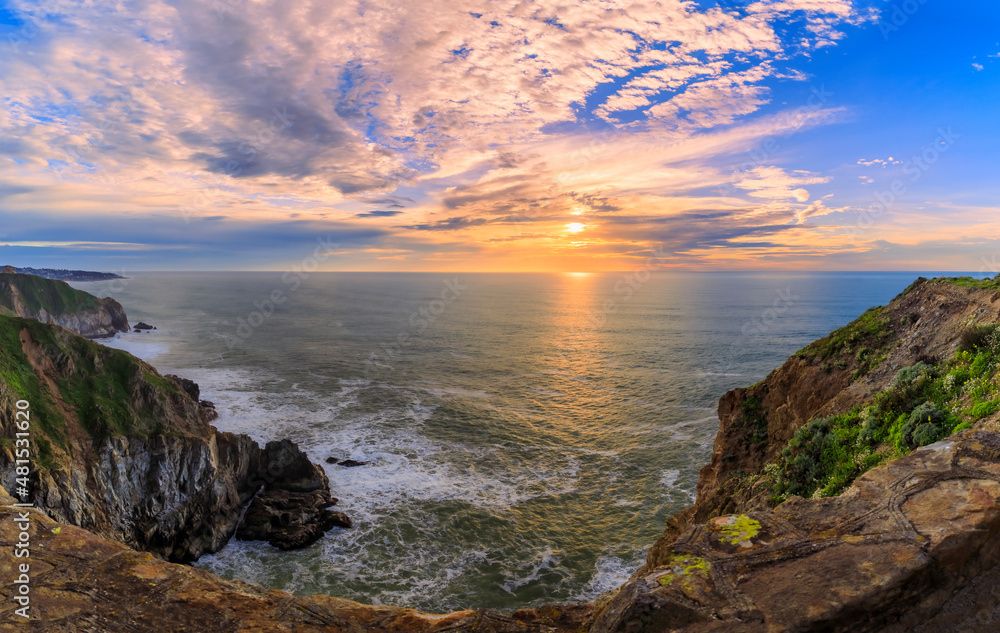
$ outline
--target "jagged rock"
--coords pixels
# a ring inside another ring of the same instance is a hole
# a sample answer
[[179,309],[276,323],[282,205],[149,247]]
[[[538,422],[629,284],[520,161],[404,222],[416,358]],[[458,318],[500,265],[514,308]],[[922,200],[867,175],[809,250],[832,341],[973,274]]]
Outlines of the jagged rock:
[[326,510],[336,502],[326,493],[318,491],[310,492],[291,492],[284,490],[273,490],[259,493],[251,503],[236,533],[236,537],[241,540],[265,540],[275,547],[285,550],[307,547],[317,540],[327,531],[335,527],[351,527],[350,519],[343,513]]
[[324,489],[329,497],[329,481],[322,468],[312,463],[293,441],[284,438],[284,440],[268,442],[264,450],[261,475],[268,490],[285,490],[295,492],[311,492]]
[[1000,610],[994,587],[1000,575],[1000,433],[970,432],[923,448],[861,476],[848,491],[836,498],[806,500],[795,496],[771,511],[724,517],[691,526],[662,551],[660,564],[633,578],[599,609],[589,633],[683,631],[687,633],[722,631],[734,633],[763,633],[771,631],[886,633],[949,631],[987,632],[995,630],[996,619],[982,616]]
[[139,331],[144,330],[154,330],[158,328],[141,321],[136,324],[132,326],[133,330]]
[[366,465],[370,462],[357,461],[355,460],[350,459],[339,462],[339,465],[345,467],[357,467]]
[[200,388],[198,384],[191,380],[171,374],[164,375],[164,377],[173,381],[196,402],[200,401]]
[[[885,360],[869,371],[859,364],[855,353],[846,354],[840,367],[831,363],[832,359],[812,358],[808,350],[830,340],[832,335],[814,343],[791,358],[753,387],[734,389],[721,397],[718,408],[719,424],[710,462],[700,472],[695,505],[670,519],[663,537],[650,549],[646,564],[638,573],[643,573],[656,564],[665,546],[693,522],[703,522],[714,516],[768,508],[771,504],[766,486],[738,488],[739,479],[731,476],[738,472],[748,475],[761,474],[764,466],[778,455],[799,428],[815,417],[836,415],[864,402],[891,384],[899,370],[923,360],[950,357],[967,323],[999,323],[1000,319],[994,300],[995,290],[970,288],[940,279],[919,279],[882,310],[892,333],[885,346]],[[759,404],[759,417],[764,423],[762,442],[753,441],[745,410],[747,403]]]
[[[329,494],[329,483],[324,473],[291,441],[271,442],[263,449],[247,436],[219,432],[209,423],[218,414],[197,400],[201,390],[192,380],[160,376],[153,368],[126,353],[89,342],[66,330],[29,320],[0,316],[0,326],[9,334],[3,340],[19,340],[21,345],[5,350],[0,363],[9,362],[29,368],[37,383],[21,385],[45,396],[34,398],[33,408],[48,402],[45,425],[32,428],[35,447],[44,439],[47,454],[36,453],[32,477],[36,504],[55,518],[171,560],[186,562],[220,549],[236,531],[241,511],[260,489]],[[0,380],[0,436],[13,437],[17,394]],[[14,454],[9,450],[0,450],[0,481],[7,490],[15,490]],[[63,393],[76,393],[80,399],[112,390],[125,395],[118,398],[67,402]],[[47,437],[45,429],[56,429]]]

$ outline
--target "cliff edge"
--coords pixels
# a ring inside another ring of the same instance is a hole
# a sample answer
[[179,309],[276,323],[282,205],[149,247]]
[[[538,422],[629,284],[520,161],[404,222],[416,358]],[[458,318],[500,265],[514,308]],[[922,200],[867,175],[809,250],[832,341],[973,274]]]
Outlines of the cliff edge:
[[87,293],[73,289],[65,282],[32,275],[9,272],[0,272],[0,315],[17,316],[36,320],[61,326],[85,337],[93,339],[110,337],[119,332],[129,332],[130,328],[124,309],[118,302],[110,298],[101,299]]
[[[198,385],[174,376],[163,376],[146,363],[122,351],[99,345],[67,330],[28,319],[0,316],[0,484],[13,495],[21,487],[15,466],[22,445],[16,444],[17,423],[27,417],[31,496],[35,505],[56,519],[174,561],[190,561],[207,552],[217,552],[236,531],[243,509],[253,500],[256,507],[273,498],[294,499],[296,510],[283,512],[262,531],[251,531],[248,538],[264,538],[279,546],[302,547],[314,541],[334,525],[350,525],[345,516],[327,509],[334,504],[326,474],[290,441],[270,442],[263,449],[245,435],[219,432],[209,423],[217,416],[210,402],[200,401]],[[18,402],[29,408],[19,415]]]

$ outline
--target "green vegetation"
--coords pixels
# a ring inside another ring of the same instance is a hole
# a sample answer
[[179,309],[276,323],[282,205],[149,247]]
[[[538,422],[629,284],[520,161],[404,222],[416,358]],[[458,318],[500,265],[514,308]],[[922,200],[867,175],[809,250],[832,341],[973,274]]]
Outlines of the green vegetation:
[[749,441],[754,444],[760,444],[766,441],[768,424],[762,404],[761,398],[755,397],[747,397],[741,404],[742,417],[741,418],[742,428],[748,437]]
[[947,277],[935,278],[936,281],[967,288],[980,289],[987,289],[1000,290],[1000,274],[992,278],[980,279],[968,276],[956,277]]
[[887,461],[901,456],[919,446],[930,444],[1000,411],[1000,330],[995,326],[972,326],[962,335],[963,345],[950,361],[932,365],[922,362],[899,371],[893,384],[868,402],[840,415],[814,419],[797,431],[774,464],[769,465],[766,470],[771,483],[772,501],[779,502],[790,495],[811,496],[832,496],[838,494],[864,472]]
[[[96,440],[110,435],[145,436],[163,434],[164,409],[169,399],[179,394],[179,388],[127,353],[102,346],[94,342],[33,320],[0,316],[0,380],[12,390],[15,397],[30,401],[37,464],[45,468],[53,467],[55,461],[53,444],[65,450],[68,446],[67,422],[57,402],[56,396],[74,410],[84,431]],[[19,333],[26,328],[31,338],[52,364],[54,370],[49,377],[59,393],[53,393],[49,385],[40,382],[22,348]]]
[[895,331],[884,307],[876,307],[868,310],[856,320],[802,349],[795,355],[813,361],[818,360],[824,362],[823,370],[829,372],[835,368],[839,370],[846,369],[852,360],[857,364],[852,380],[865,375],[887,358],[890,347],[895,339]]
[[[5,273],[0,273],[0,289],[10,286],[17,289],[27,309],[36,314],[43,308],[51,314],[64,314],[98,309],[101,301],[88,293],[73,289],[66,282],[46,279],[32,275]],[[15,307],[9,292],[0,290],[0,309],[5,308],[10,312]]]

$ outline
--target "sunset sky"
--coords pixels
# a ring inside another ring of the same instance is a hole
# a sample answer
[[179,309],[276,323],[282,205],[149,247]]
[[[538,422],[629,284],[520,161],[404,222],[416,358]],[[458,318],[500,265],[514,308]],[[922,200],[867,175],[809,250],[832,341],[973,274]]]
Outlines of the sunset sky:
[[614,1],[563,2],[384,0],[157,0],[111,3],[52,0],[42,3],[0,2],[0,264],[116,270],[283,270],[313,254],[319,241],[335,244],[322,266],[331,270],[580,271],[629,270],[654,254],[679,269],[1000,270],[1000,29],[1000,5],[994,1],[951,3],[935,0],[764,0],[757,2]]

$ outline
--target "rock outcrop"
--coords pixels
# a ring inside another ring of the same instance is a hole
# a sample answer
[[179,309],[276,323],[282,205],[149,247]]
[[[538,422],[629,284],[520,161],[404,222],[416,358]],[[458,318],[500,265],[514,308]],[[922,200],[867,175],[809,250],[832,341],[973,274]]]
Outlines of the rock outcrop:
[[[262,448],[247,436],[218,432],[210,423],[216,415],[209,402],[199,401],[199,388],[192,381],[159,375],[154,368],[124,352],[95,344],[65,330],[26,319],[0,317],[0,422],[2,437],[14,438],[15,402],[23,399],[30,404],[33,497],[36,505],[58,520],[175,561],[192,561],[204,553],[218,551],[236,531],[241,513],[257,492],[310,493],[310,501],[284,511],[286,524],[297,536],[293,544],[307,545],[300,532],[307,529],[313,541],[334,524],[329,520],[330,488],[325,474],[290,441],[273,442]],[[7,491],[16,490],[13,445],[0,446],[0,476]]]
[[790,498],[772,511],[726,516],[690,526],[663,551],[659,565],[645,570],[599,607],[590,633],[651,633],[661,631],[759,633],[774,631],[885,633],[958,631],[993,632],[1000,621],[1000,602],[994,592],[1000,577],[1000,434],[966,431],[961,436],[922,448],[902,458],[862,475],[844,495],[825,499]]
[[100,299],[82,291],[75,290],[63,281],[47,279],[33,275],[4,272],[0,274],[0,315],[5,314],[34,319],[46,323],[58,325],[90,339],[111,337],[117,333],[131,331],[124,308],[116,301],[110,298]]
[[[771,505],[763,482],[746,488],[746,478],[735,478],[734,474],[760,474],[765,466],[773,461],[797,431],[815,417],[843,413],[891,385],[900,369],[925,361],[936,362],[952,356],[965,328],[973,324],[1000,324],[1000,290],[991,284],[967,285],[942,279],[928,280],[921,278],[884,308],[873,309],[848,326],[804,348],[755,386],[732,390],[721,397],[718,409],[719,425],[710,462],[700,471],[696,503],[669,520],[664,536],[650,551],[647,564],[655,566],[661,549],[694,522],[702,522],[715,516],[765,509]],[[882,327],[878,331],[871,326],[874,320]]]

